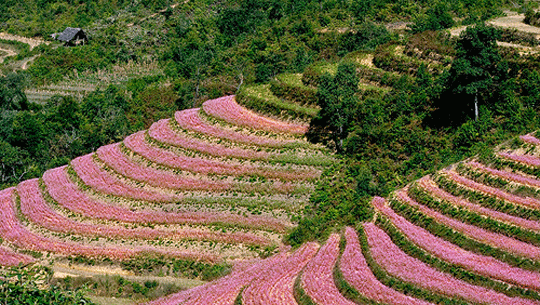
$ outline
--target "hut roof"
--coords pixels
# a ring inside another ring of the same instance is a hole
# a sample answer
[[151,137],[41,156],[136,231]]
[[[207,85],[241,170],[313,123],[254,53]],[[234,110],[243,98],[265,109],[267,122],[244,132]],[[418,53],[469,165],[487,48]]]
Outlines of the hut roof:
[[83,30],[80,28],[75,28],[67,27],[64,31],[57,36],[57,39],[61,41],[68,42],[74,39],[77,34]]

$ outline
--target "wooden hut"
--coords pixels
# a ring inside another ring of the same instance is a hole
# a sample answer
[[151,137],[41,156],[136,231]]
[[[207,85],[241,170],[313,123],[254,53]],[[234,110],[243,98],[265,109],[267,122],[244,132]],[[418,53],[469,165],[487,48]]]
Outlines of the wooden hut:
[[54,39],[61,41],[63,41],[65,46],[70,46],[83,45],[87,43],[88,39],[84,31],[80,28],[74,28],[68,27],[61,33],[57,33],[52,35]]

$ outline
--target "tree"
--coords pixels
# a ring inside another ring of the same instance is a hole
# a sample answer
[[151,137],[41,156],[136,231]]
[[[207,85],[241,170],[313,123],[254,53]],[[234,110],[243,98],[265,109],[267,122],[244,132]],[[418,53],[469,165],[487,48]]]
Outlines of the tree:
[[452,27],[455,23],[451,15],[450,15],[448,7],[444,4],[439,4],[433,7],[432,7],[426,12],[426,16],[417,19],[415,23],[411,27],[412,33],[417,33],[429,30],[434,31],[445,29]]
[[23,75],[11,73],[6,76],[0,78],[0,109],[5,110],[26,110],[28,107],[28,103],[27,98],[24,92],[25,86],[26,81]]
[[327,126],[335,143],[338,152],[343,151],[343,141],[347,136],[354,118],[354,112],[359,99],[354,95],[357,91],[359,81],[354,64],[339,64],[336,75],[333,76],[327,73],[322,76],[320,80],[319,89],[317,93],[317,101],[321,109],[318,115],[312,123]]
[[468,28],[461,34],[456,47],[456,57],[446,78],[447,98],[440,99],[438,105],[439,111],[449,116],[448,118],[451,122],[460,121],[465,117],[469,117],[473,112],[475,120],[478,120],[479,114],[479,104],[483,104],[489,108],[493,102],[490,99],[498,86],[503,83],[506,78],[508,64],[504,61],[499,53],[497,46],[497,40],[501,34],[496,28],[481,23]]

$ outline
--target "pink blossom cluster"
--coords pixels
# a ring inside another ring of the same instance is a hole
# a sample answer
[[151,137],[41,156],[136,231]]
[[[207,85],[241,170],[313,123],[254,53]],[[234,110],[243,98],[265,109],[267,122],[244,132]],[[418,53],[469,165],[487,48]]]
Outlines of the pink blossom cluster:
[[512,160],[513,161],[517,162],[522,163],[529,166],[540,166],[540,158],[534,156],[526,155],[520,155],[502,152],[499,152],[498,155],[503,158]]
[[228,157],[244,159],[267,160],[270,158],[270,153],[263,151],[256,151],[237,148],[229,148],[219,144],[213,144],[194,138],[189,138],[182,136],[171,129],[169,125],[169,119],[161,120],[153,124],[148,131],[150,136],[158,141],[171,145],[180,147],[216,157]]
[[307,263],[313,258],[319,247],[317,243],[306,243],[286,260],[280,263],[276,264],[274,268],[269,269],[265,275],[256,278],[242,293],[242,304],[247,305],[269,305],[296,304],[294,296],[294,285],[295,279]]
[[105,170],[96,165],[93,159],[93,154],[90,154],[71,160],[71,165],[84,184],[102,193],[129,198],[141,200],[163,202],[177,201],[183,197],[180,196],[172,195],[150,191],[140,188],[129,186],[113,176]]
[[483,287],[473,285],[457,279],[448,274],[443,273],[416,259],[409,256],[396,246],[385,232],[372,223],[365,223],[364,228],[372,256],[376,262],[390,274],[403,280],[414,284],[434,292],[454,297],[459,297],[472,302],[484,304],[509,304],[513,305],[522,304],[539,304],[534,301],[513,297],[509,297],[505,295]]
[[0,192],[0,223],[0,237],[21,248],[36,251],[45,251],[65,255],[78,255],[90,257],[107,257],[112,259],[123,260],[138,255],[150,252],[186,259],[213,262],[217,261],[216,257],[210,254],[198,253],[163,249],[141,248],[130,248],[124,247],[120,248],[106,247],[94,247],[60,241],[55,239],[44,237],[30,231],[20,223],[15,213],[16,206],[14,201],[15,189],[9,188]]
[[418,185],[424,190],[434,196],[453,204],[453,205],[463,207],[469,210],[495,219],[531,230],[540,231],[540,222],[526,219],[514,216],[494,210],[472,203],[467,200],[453,195],[439,188],[433,180],[426,176],[418,180]]
[[226,213],[196,212],[183,212],[179,213],[169,212],[147,211],[133,211],[129,209],[92,199],[77,187],[69,178],[66,171],[66,166],[46,171],[43,179],[49,194],[57,203],[65,208],[88,217],[134,223],[200,224],[224,223],[254,228],[265,228],[283,232],[291,226],[277,219],[263,216],[252,216],[246,217],[241,215]]
[[201,109],[197,108],[176,112],[175,119],[182,128],[215,137],[229,140],[234,142],[253,145],[272,147],[282,147],[288,144],[295,143],[295,140],[277,140],[265,137],[244,134],[221,128],[211,125],[201,119],[199,115]]
[[362,253],[356,232],[351,227],[346,227],[345,236],[347,243],[340,262],[340,269],[345,280],[361,294],[369,299],[386,304],[395,305],[426,305],[431,303],[405,295],[386,286],[379,282],[370,269]]
[[390,219],[394,225],[413,243],[424,249],[426,251],[443,260],[463,267],[479,274],[518,285],[524,287],[540,290],[540,274],[511,266],[492,257],[479,255],[465,250],[451,243],[433,235],[424,229],[414,225],[401,216],[397,214],[388,206],[384,204],[384,199],[373,202],[376,208]]
[[411,199],[407,194],[405,188],[395,193],[398,199],[402,202],[417,208],[421,212],[427,216],[432,218],[439,222],[473,239],[521,256],[536,260],[540,260],[540,248],[534,246],[524,242],[471,225],[469,225],[443,215],[420,204]]
[[289,123],[261,116],[237,104],[235,100],[235,96],[225,96],[220,98],[206,101],[203,105],[203,110],[209,115],[239,126],[245,126],[256,129],[280,133],[303,134],[307,132],[308,126],[304,125]]
[[198,287],[161,298],[157,300],[146,303],[146,305],[175,305],[179,304],[188,305],[200,305],[204,304],[223,305],[234,305],[235,301],[242,289],[255,279],[263,275],[267,272],[283,262],[288,257],[288,253],[283,252],[268,259],[259,261],[251,266],[246,270],[239,272],[235,272],[225,277]]
[[540,145],[540,140],[537,138],[529,134],[525,135],[521,135],[520,138],[524,142],[536,145]]
[[523,184],[529,185],[535,187],[540,187],[540,180],[528,177],[518,174],[501,170],[499,170],[487,167],[480,163],[475,161],[467,162],[467,165],[482,171],[501,178]]
[[224,191],[229,189],[233,186],[229,183],[221,181],[212,181],[200,179],[190,179],[171,173],[144,166],[127,158],[120,149],[119,143],[109,145],[100,147],[97,151],[98,158],[114,170],[124,176],[153,186],[173,189],[184,190]]
[[204,240],[229,243],[242,243],[266,246],[272,244],[269,239],[260,237],[250,233],[236,232],[225,233],[219,232],[206,231],[198,229],[187,229],[165,230],[145,228],[129,229],[120,226],[98,225],[77,222],[59,214],[50,207],[43,197],[39,186],[38,179],[33,179],[22,182],[18,185],[17,190],[20,196],[21,208],[21,212],[31,221],[49,230],[57,232],[79,234],[89,236],[99,236],[113,238],[128,238],[149,239],[166,238],[178,240],[191,239]]
[[502,190],[478,183],[472,180],[462,176],[457,173],[453,171],[440,171],[447,176],[452,180],[457,183],[467,187],[499,198],[507,201],[529,207],[536,208],[540,208],[540,201],[529,197],[524,198],[524,197],[517,196],[503,191]]
[[17,253],[5,247],[0,247],[0,266],[15,266],[21,264],[26,264],[31,263],[35,261],[35,259],[27,255]]
[[256,175],[271,178],[277,178],[285,180],[299,180],[314,179],[320,176],[320,171],[316,170],[278,170],[271,168],[262,168],[244,164],[238,165],[230,163],[191,157],[176,154],[170,150],[150,146],[145,140],[145,132],[143,131],[131,135],[124,140],[124,145],[143,157],[156,163],[183,170],[205,174],[230,175],[235,175],[239,176],[246,175]]
[[339,246],[340,236],[337,234],[332,234],[325,245],[321,247],[321,248],[317,254],[306,266],[302,275],[301,284],[306,294],[317,304],[333,304],[338,305],[342,304],[353,305],[356,304],[345,298],[339,291],[335,284],[333,276],[333,269],[336,263],[339,253]]

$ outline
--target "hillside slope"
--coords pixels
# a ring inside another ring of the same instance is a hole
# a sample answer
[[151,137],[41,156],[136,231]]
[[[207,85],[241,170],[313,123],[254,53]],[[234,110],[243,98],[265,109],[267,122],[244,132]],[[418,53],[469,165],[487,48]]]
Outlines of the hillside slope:
[[152,275],[151,266],[162,274],[182,277],[188,270],[197,278],[196,268],[210,269],[270,255],[284,248],[282,238],[295,223],[324,167],[335,161],[326,149],[312,144],[302,138],[308,126],[263,117],[237,104],[233,95],[205,102],[202,107],[177,112],[173,118],[158,121],[148,129],[129,136],[122,142],[101,147],[93,153],[72,160],[69,165],[49,170],[40,178],[28,180],[0,192],[0,264],[7,266],[33,263],[51,266],[66,273],[65,266],[90,265],[99,264],[111,269],[120,267],[139,274]]
[[511,143],[500,145],[491,156],[461,162],[417,181],[391,194],[387,199],[376,197],[371,201],[377,213],[372,221],[358,224],[356,228],[347,227],[340,233],[332,234],[324,245],[306,243],[294,251],[284,252],[214,282],[155,301],[147,304],[401,304],[540,304],[540,140],[530,133]]

